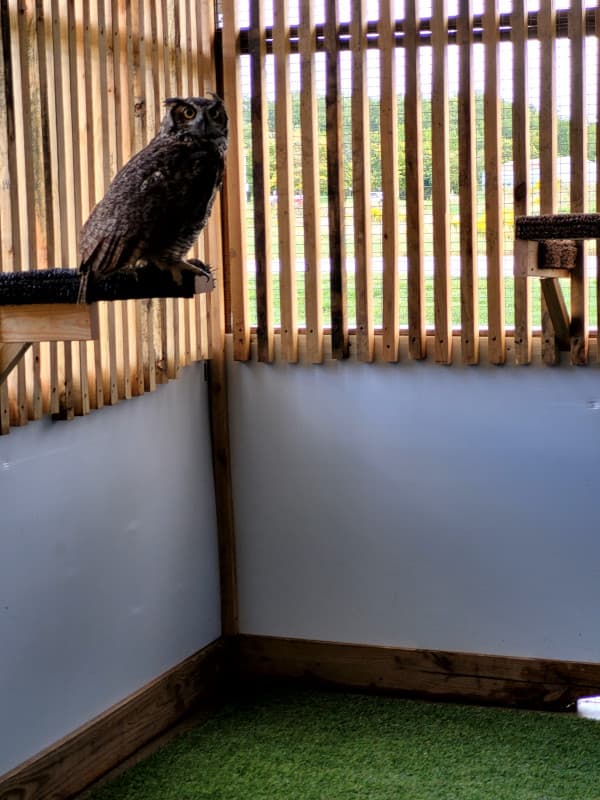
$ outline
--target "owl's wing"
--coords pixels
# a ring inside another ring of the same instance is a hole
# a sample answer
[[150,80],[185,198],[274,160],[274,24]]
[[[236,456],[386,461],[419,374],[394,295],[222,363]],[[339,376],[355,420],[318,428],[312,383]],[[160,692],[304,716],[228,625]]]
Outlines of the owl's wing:
[[167,192],[163,173],[156,169],[145,168],[140,159],[134,157],[116,177],[104,197],[92,212],[82,229],[80,247],[80,271],[106,275],[128,266],[134,266],[149,233],[160,220],[161,210],[165,205]]

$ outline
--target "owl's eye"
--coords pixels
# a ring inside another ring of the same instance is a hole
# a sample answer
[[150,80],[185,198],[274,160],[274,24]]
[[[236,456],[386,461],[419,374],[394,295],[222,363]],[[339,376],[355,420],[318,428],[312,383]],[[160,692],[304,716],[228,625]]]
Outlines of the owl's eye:
[[184,118],[189,120],[193,119],[196,115],[196,111],[193,107],[189,106],[185,106],[183,110],[183,114]]

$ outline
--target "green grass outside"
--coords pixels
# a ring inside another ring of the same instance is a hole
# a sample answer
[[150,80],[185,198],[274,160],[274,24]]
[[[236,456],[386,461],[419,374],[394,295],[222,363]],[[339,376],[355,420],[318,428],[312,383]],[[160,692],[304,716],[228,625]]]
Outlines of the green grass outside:
[[[374,319],[376,327],[382,327],[383,301],[383,277],[377,272],[373,277]],[[505,305],[506,327],[514,327],[514,282],[512,278],[505,278]],[[453,326],[459,327],[461,322],[460,303],[460,279],[456,278],[451,280],[451,309]],[[406,278],[399,278],[399,304],[400,326],[408,326],[408,287]],[[532,325],[539,328],[541,324],[541,289],[539,280],[532,280]],[[425,279],[425,311],[427,324],[433,326],[434,320],[433,278]],[[479,279],[479,319],[480,327],[487,327],[487,288],[485,279]],[[349,275],[347,289],[349,325],[354,327],[356,320],[356,301],[354,281],[354,275]],[[304,324],[305,295],[304,286],[304,273],[300,272],[297,275],[297,306],[300,326]],[[328,277],[324,276],[322,285],[323,291],[323,308],[324,324],[329,326],[331,317],[331,297]],[[589,280],[589,310],[591,326],[595,328],[597,284],[596,280]],[[252,326],[257,324],[256,300],[256,280],[252,274],[249,278],[249,295]],[[278,275],[273,275],[274,325],[280,326],[280,300]],[[561,283],[567,306],[570,301],[570,284],[568,279],[562,279]]]
[[434,703],[351,694],[274,690],[227,707],[210,720],[175,739],[157,753],[92,794],[92,800],[600,800],[600,723],[561,713],[546,713]]

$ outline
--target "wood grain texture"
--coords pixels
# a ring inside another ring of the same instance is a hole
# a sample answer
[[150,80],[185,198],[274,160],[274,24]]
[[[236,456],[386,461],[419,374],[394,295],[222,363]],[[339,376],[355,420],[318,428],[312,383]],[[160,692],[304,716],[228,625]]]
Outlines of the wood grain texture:
[[96,307],[79,304],[38,304],[34,305],[14,305],[0,306],[0,343],[55,341],[76,341],[92,339],[98,335],[97,311]]
[[234,336],[234,358],[243,361],[249,359],[250,345],[250,323],[248,297],[248,285],[246,269],[246,213],[244,192],[239,189],[245,186],[244,166],[245,162],[243,132],[242,101],[239,70],[238,16],[236,0],[224,0],[222,9],[223,15],[222,46],[223,88],[224,102],[230,118],[227,166],[224,181],[224,198],[227,211],[226,239],[224,257],[229,276],[231,291],[232,328]]
[[154,738],[179,721],[187,714],[203,707],[215,708],[223,695],[229,671],[228,648],[222,639],[195,654],[49,748],[0,778],[0,800],[65,800],[80,792]]
[[[569,132],[571,162],[570,191],[571,213],[581,213],[585,211],[587,191],[587,133],[585,56],[586,48],[585,3],[581,0],[572,0],[569,18],[569,37],[571,48],[570,58],[571,68],[570,92],[571,110]],[[571,345],[570,352],[572,365],[585,365],[588,360],[589,341],[588,332],[588,288],[585,267],[585,256],[586,246],[584,240],[577,244],[578,254],[576,265],[571,277],[571,322],[570,335]]]
[[0,342],[0,384],[4,384],[4,382],[11,371],[21,359],[27,350],[31,346],[31,342],[18,342],[10,343]]
[[323,363],[323,352],[322,291],[320,265],[320,215],[319,154],[318,139],[315,52],[316,47],[315,38],[314,9],[311,0],[301,0],[300,5],[299,47],[300,61],[301,95],[300,103],[302,180],[304,234],[305,278],[306,351],[309,363]]
[[432,22],[432,38],[433,63],[431,111],[432,125],[432,193],[434,280],[434,356],[437,363],[448,364],[452,362],[452,328],[451,305],[449,204],[450,185],[449,178],[449,135],[447,53],[447,0],[434,0]]
[[357,353],[359,360],[369,362],[374,359],[374,338],[371,207],[370,203],[371,185],[371,171],[369,137],[370,124],[369,119],[367,76],[367,9],[366,0],[351,0],[350,38],[352,87],[352,183],[354,238],[356,300],[356,333]]
[[500,178],[502,155],[500,141],[501,124],[500,115],[499,13],[496,0],[486,0],[484,8],[484,23],[483,38],[485,54],[484,134],[486,233],[487,279],[488,297],[488,357],[492,364],[503,364],[506,360],[504,295],[503,257],[502,184]]
[[396,362],[399,357],[399,290],[398,269],[399,247],[398,212],[399,182],[398,175],[398,110],[396,80],[396,61],[394,4],[389,0],[380,0],[380,112],[382,189],[383,193],[382,214],[383,299],[382,321],[383,325],[383,361]]
[[[556,210],[557,177],[556,172],[557,145],[556,96],[556,19],[555,0],[546,0],[541,6],[538,16],[538,30],[540,41],[540,75],[544,76],[540,86],[539,152],[540,170],[540,214],[554,214]],[[560,355],[551,319],[543,296],[541,303],[542,321],[542,359],[545,364],[554,365],[558,363]],[[559,292],[558,285],[553,291]]]
[[324,28],[326,59],[326,135],[330,275],[332,359],[346,359],[349,355],[349,346],[347,300],[346,255],[344,217],[344,174],[343,153],[341,75],[338,37],[339,19],[338,0],[326,0],[326,19]]
[[476,136],[474,94],[472,15],[472,0],[461,0],[457,22],[457,39],[459,50],[458,131],[459,183],[460,250],[461,260],[461,347],[462,361],[466,364],[477,364],[479,360],[478,268],[477,261],[477,200],[477,182],[475,156],[475,142]]
[[298,359],[298,321],[297,300],[295,219],[293,202],[294,186],[292,140],[292,98],[290,79],[290,52],[288,7],[287,0],[276,0],[274,7],[274,26],[273,49],[275,61],[275,118],[276,130],[275,135],[277,186],[277,211],[279,246],[281,331],[282,357],[290,363],[295,363]]
[[264,362],[272,362],[274,355],[273,300],[271,258],[271,225],[269,179],[269,135],[267,122],[268,102],[266,87],[266,50],[263,0],[250,0],[250,25],[248,36],[250,62],[252,154],[253,193],[254,201],[254,245],[256,269],[256,288],[258,360]]
[[419,34],[417,0],[406,0],[405,7],[404,36],[405,58],[405,128],[404,135],[405,143],[410,143],[405,152],[406,170],[407,261],[409,355],[414,359],[424,359],[427,353],[425,302],[424,256],[424,210],[422,124],[422,110],[419,65]]
[[[529,139],[528,65],[527,50],[528,35],[527,28],[528,14],[525,0],[514,0],[512,40],[513,44],[513,105],[512,109],[513,177],[514,182],[513,205],[515,217],[529,214],[530,204],[529,173],[530,150]],[[531,319],[532,315],[531,282],[524,276],[527,266],[528,249],[514,241],[514,303],[515,321],[514,342],[515,362],[522,365],[531,363],[532,351],[532,340]]]
[[599,664],[477,654],[336,643],[274,637],[242,635],[239,639],[239,647],[241,674],[247,680],[289,680],[307,684],[399,693],[429,698],[493,704],[498,705],[564,709],[582,695],[600,692],[600,668]]

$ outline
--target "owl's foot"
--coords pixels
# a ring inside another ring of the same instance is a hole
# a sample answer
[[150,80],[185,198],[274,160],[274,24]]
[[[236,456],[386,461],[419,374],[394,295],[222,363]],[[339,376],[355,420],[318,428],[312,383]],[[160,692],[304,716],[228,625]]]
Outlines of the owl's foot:
[[162,269],[167,269],[170,271],[174,281],[179,285],[183,283],[182,272],[191,272],[200,278],[204,279],[211,289],[214,288],[214,277],[211,269],[198,259],[189,259],[189,260],[178,262],[177,264],[159,265]]

